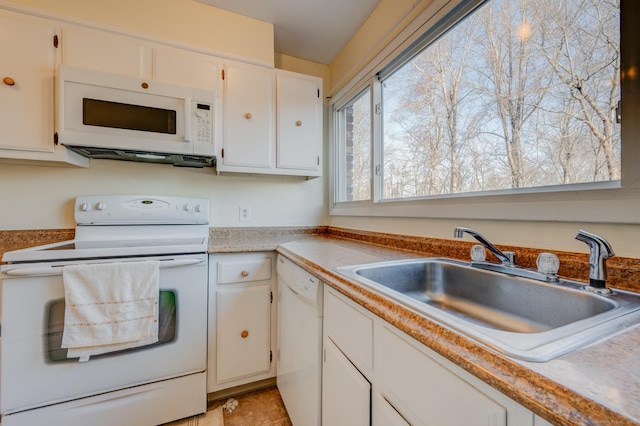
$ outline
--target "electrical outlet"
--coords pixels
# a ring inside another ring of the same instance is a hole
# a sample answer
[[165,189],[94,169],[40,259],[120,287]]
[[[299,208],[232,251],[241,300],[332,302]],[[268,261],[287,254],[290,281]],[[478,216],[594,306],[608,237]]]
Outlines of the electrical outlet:
[[239,221],[244,222],[249,222],[251,219],[251,211],[249,207],[244,206],[240,206],[239,209]]

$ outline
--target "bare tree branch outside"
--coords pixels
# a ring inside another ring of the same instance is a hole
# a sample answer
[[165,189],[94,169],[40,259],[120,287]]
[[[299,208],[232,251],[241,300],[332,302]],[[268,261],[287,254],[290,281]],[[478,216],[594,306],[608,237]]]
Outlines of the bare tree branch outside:
[[383,81],[383,155],[384,199],[399,198],[615,180],[620,179],[620,128],[616,121],[616,108],[620,92],[619,0],[492,0],[462,21]]

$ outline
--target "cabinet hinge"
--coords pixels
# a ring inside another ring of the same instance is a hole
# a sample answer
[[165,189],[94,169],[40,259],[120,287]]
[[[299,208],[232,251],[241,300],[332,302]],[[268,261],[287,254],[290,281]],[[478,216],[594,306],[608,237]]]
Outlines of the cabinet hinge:
[[616,123],[619,124],[621,123],[621,101],[618,101],[615,109]]
[[270,292],[270,303],[273,303],[273,292]]
[[271,350],[270,351],[270,362],[274,361],[273,360],[273,354]]
[[58,133],[56,132],[55,131],[53,139],[54,143],[54,145],[58,145]]
[[223,81],[225,78],[225,71],[223,68],[221,71],[221,77]]
[[317,92],[317,97],[320,98],[320,92],[318,87]]
[[57,48],[59,43],[59,40],[58,35],[54,35],[53,38],[53,44],[55,48]]

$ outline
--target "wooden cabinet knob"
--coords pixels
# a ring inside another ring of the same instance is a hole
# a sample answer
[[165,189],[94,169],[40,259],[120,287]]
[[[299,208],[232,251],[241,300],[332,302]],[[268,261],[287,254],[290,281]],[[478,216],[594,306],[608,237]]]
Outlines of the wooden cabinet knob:
[[144,82],[141,85],[141,86],[143,89],[147,89],[149,87],[148,83]]
[[302,125],[302,121],[299,120],[295,122],[296,126],[298,126],[298,127]]
[[249,333],[247,330],[243,330],[241,333],[241,336],[243,339],[248,337]]
[[250,113],[246,113],[245,116],[246,119],[250,119],[252,118],[252,114]]
[[245,270],[244,269],[241,273],[241,276],[244,277],[248,277],[249,275],[249,271]]
[[12,78],[7,76],[3,78],[3,83],[6,85],[11,86],[15,85],[15,80]]

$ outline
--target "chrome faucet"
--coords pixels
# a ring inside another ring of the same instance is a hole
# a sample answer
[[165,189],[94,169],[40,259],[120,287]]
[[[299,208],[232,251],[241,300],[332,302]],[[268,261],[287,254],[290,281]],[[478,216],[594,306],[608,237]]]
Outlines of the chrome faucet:
[[471,235],[499,259],[503,265],[508,266],[514,266],[514,253],[510,252],[504,253],[501,251],[485,238],[480,234],[472,229],[464,227],[456,227],[454,230],[454,237],[458,238],[462,238],[465,232]]
[[589,245],[590,251],[589,261],[590,269],[589,277],[590,279],[590,288],[600,292],[606,293],[610,291],[606,287],[606,259],[607,259],[615,255],[609,243],[603,238],[595,234],[580,229],[574,239],[584,242]]

